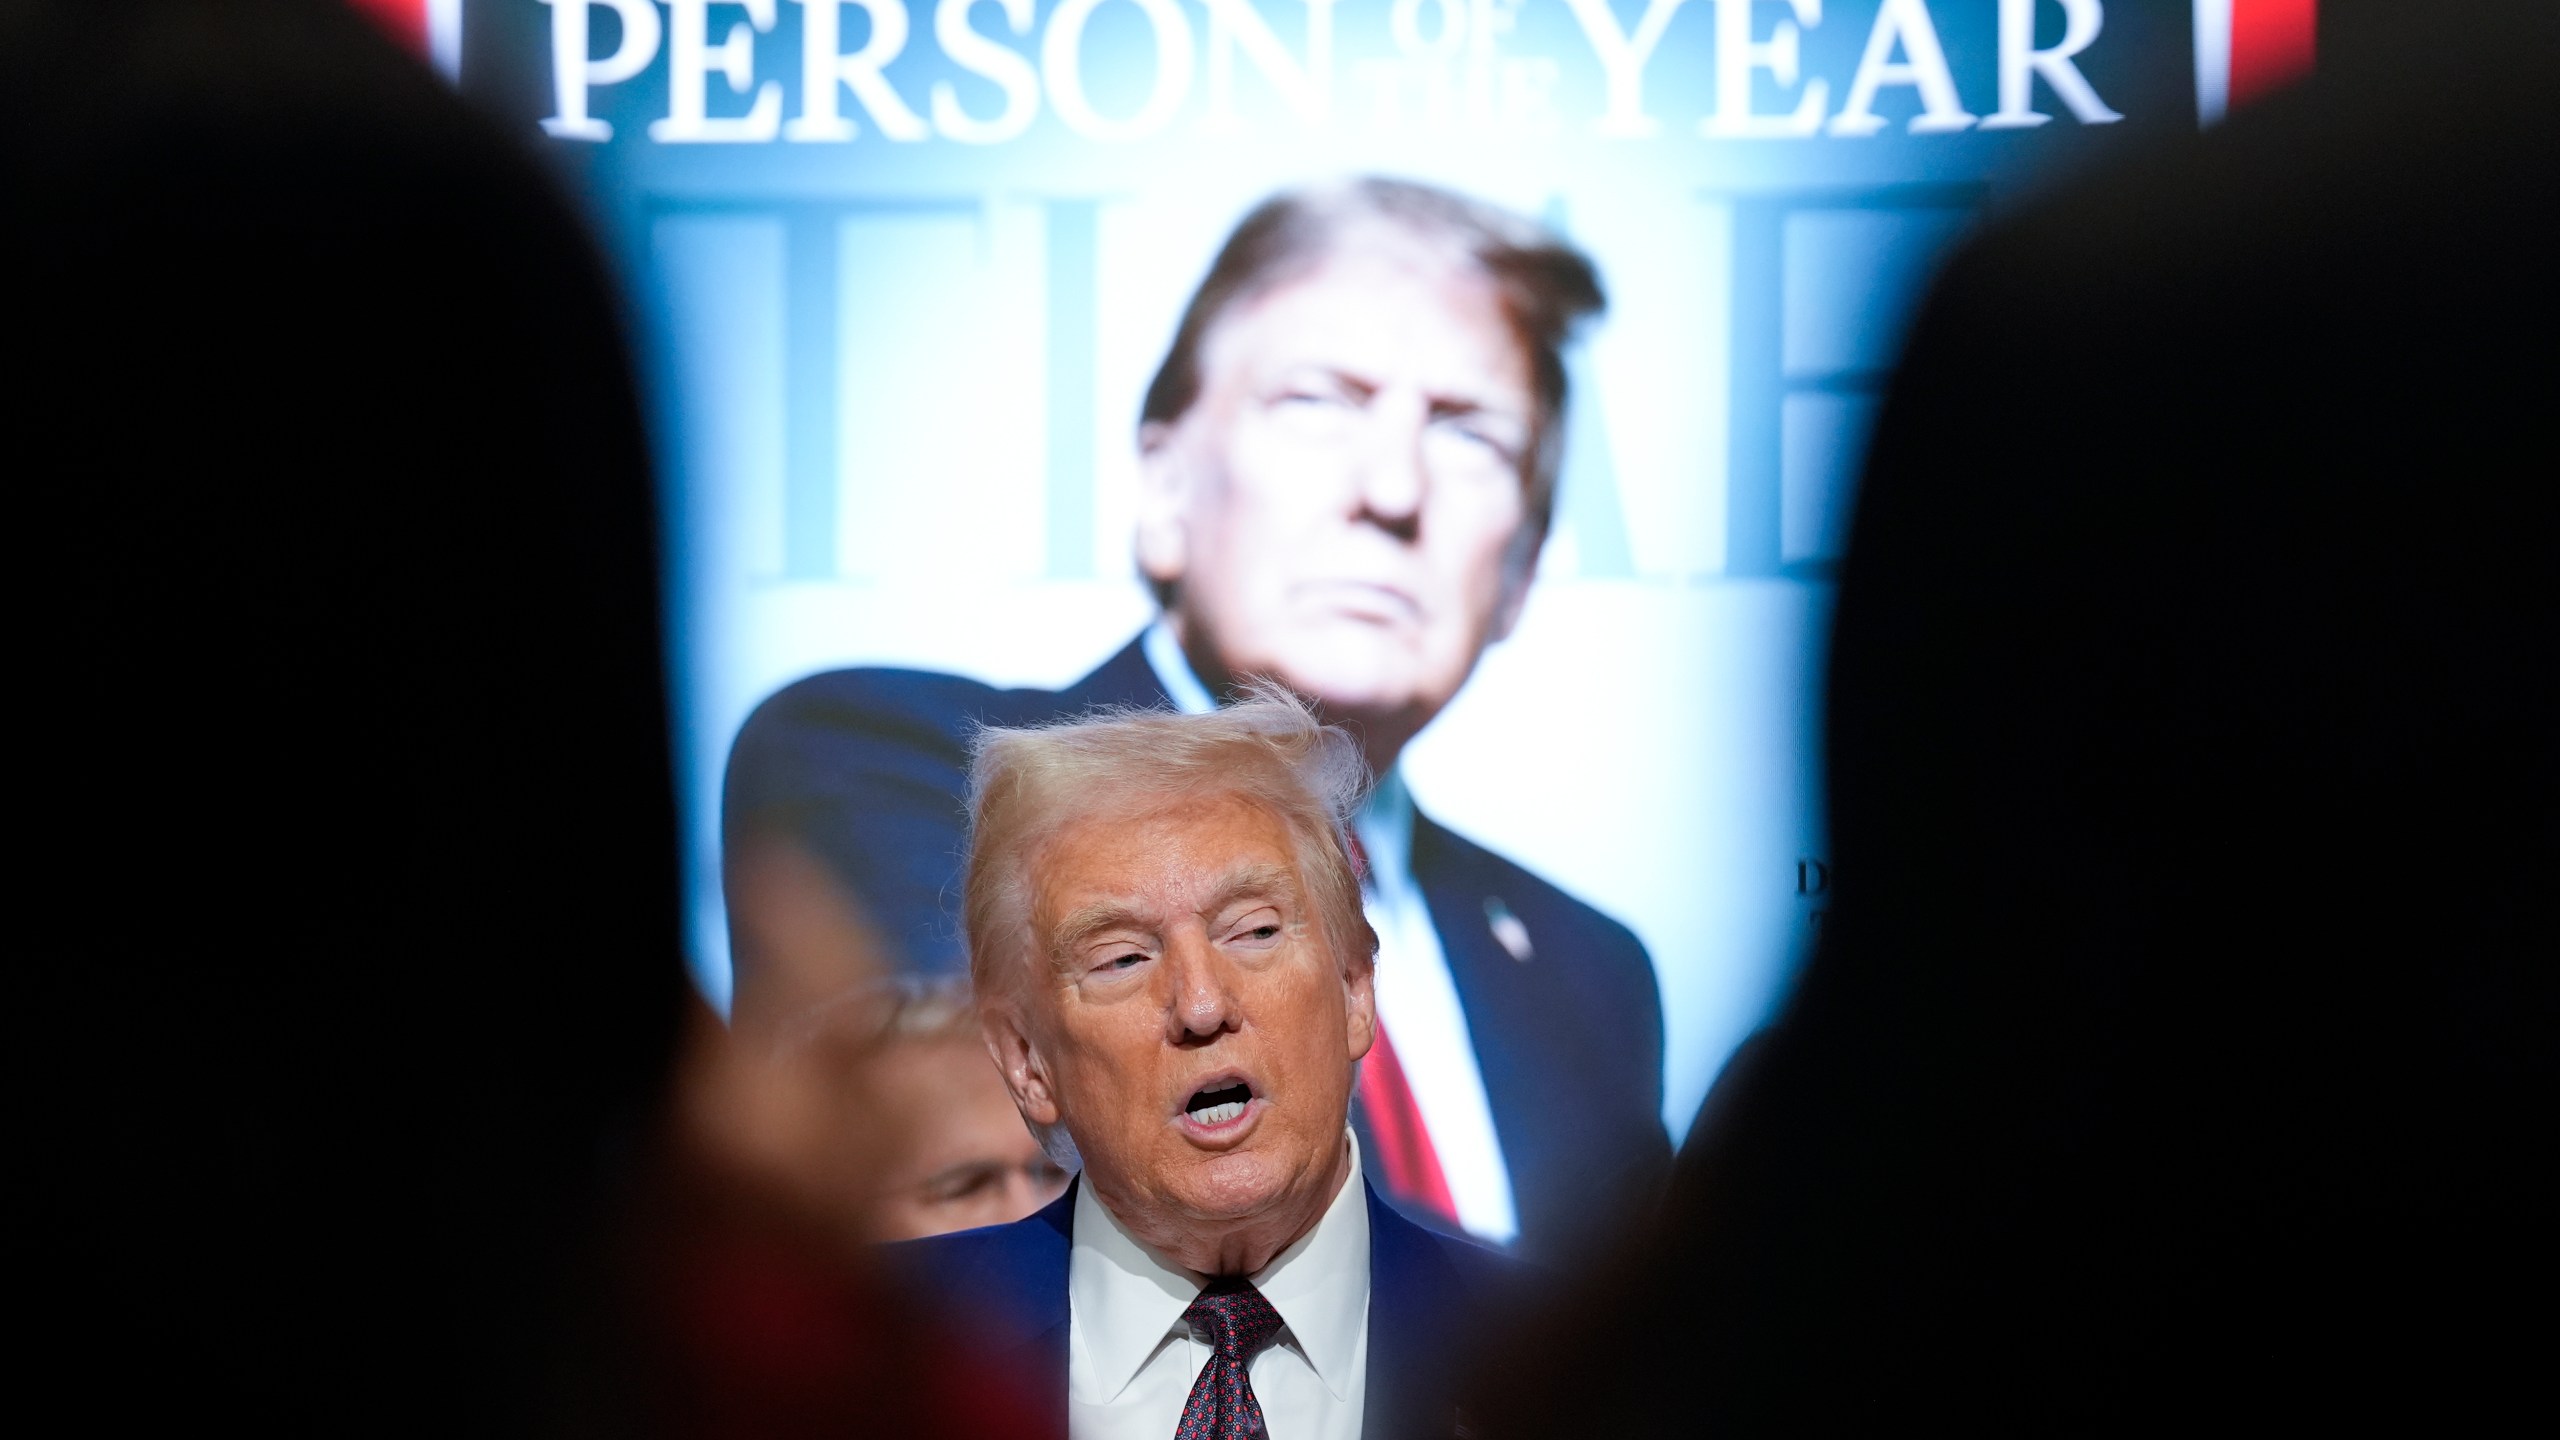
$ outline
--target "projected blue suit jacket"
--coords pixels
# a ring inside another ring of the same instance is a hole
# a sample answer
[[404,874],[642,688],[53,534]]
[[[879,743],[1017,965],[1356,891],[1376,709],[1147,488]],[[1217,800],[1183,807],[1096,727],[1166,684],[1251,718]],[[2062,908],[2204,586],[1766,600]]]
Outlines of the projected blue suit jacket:
[[[1434,1234],[1398,1214],[1369,1189],[1371,1295],[1362,1434],[1372,1440],[1434,1440],[1460,1433],[1459,1391],[1476,1337],[1488,1334],[1533,1295],[1531,1269],[1470,1242]],[[1076,1186],[1066,1195],[1022,1221],[885,1246],[889,1268],[921,1301],[941,1309],[983,1364],[1018,1385],[1065,1433],[1069,1371],[1070,1302],[1068,1291]]]
[[[1662,1119],[1663,1018],[1649,956],[1628,929],[1524,869],[1417,814],[1411,859],[1464,1008],[1515,1196],[1521,1254],[1555,1262],[1581,1257],[1649,1204],[1668,1175],[1671,1151]],[[723,826],[730,842],[757,833],[787,836],[827,864],[861,902],[907,968],[932,974],[966,971],[956,907],[965,839],[964,789],[970,737],[979,724],[1020,725],[1058,720],[1101,706],[1168,706],[1171,702],[1135,641],[1066,690],[998,689],[948,674],[873,668],[828,672],[794,683],[759,705],[732,748],[725,789]],[[1491,918],[1508,910],[1532,936],[1532,958],[1518,960],[1495,938]]]

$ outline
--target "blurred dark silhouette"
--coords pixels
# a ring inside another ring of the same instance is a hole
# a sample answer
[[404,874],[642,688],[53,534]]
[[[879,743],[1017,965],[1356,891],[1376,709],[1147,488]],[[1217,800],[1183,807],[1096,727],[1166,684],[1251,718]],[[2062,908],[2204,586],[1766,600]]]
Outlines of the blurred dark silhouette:
[[741,1159],[806,1097],[772,1093],[685,989],[649,453],[617,301],[589,241],[537,166],[356,15],[327,0],[122,1],[0,7],[0,142],[15,548],[50,561],[20,593],[17,749],[33,802],[18,828],[31,983],[17,1000],[19,1301],[36,1334],[20,1352],[26,1408],[88,1431],[238,1417],[288,1432],[1005,1433],[1004,1402],[962,1374]]
[[526,1413],[565,1277],[590,1242],[599,1185],[641,1151],[678,1039],[682,978],[648,457],[615,303],[581,232],[527,158],[472,121],[435,78],[341,5],[268,3],[14,4],[0,20],[0,136],[10,208],[14,476],[31,509],[17,542],[54,560],[19,626],[36,662],[20,680],[34,782],[40,981],[41,1159],[28,1166],[66,1284],[51,1338],[127,1375],[85,1393],[98,1425],[157,1408],[334,1421]]
[[1945,273],[1918,324],[1877,433],[1842,584],[1827,703],[1837,892],[1823,944],[1780,1024],[1743,1051],[1712,1097],[1665,1223],[1484,1390],[1479,1429],[1515,1436],[1817,1430],[1935,1415],[2070,1431],[2214,1416],[2547,1414],[2546,1361],[2554,1018],[2549,903],[2555,805],[2552,362],[2559,11],[2470,4],[2322,6],[2321,75],[2195,140],[2087,177],[1985,231]]

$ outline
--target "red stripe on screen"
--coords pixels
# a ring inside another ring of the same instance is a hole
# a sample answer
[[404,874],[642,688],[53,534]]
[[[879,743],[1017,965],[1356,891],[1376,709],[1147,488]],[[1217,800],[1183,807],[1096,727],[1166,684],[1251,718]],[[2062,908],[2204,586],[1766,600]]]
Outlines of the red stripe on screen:
[[2295,81],[2312,71],[2315,53],[2317,0],[2232,0],[2228,101],[2235,108]]
[[367,16],[413,54],[426,59],[429,49],[428,20],[428,0],[348,0],[352,7]]

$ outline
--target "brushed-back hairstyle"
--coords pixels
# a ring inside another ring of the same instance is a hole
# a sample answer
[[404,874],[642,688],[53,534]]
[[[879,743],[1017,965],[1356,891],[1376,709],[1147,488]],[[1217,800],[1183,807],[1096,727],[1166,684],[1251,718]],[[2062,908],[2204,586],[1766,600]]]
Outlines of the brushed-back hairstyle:
[[1529,365],[1536,408],[1521,476],[1531,522],[1543,533],[1551,518],[1562,455],[1568,379],[1562,353],[1584,321],[1603,312],[1607,303],[1596,269],[1588,258],[1539,224],[1494,206],[1430,185],[1380,177],[1364,177],[1280,193],[1259,204],[1232,232],[1183,314],[1176,335],[1145,396],[1141,424],[1172,424],[1191,408],[1200,395],[1202,352],[1217,322],[1240,305],[1308,273],[1363,230],[1384,225],[1470,264],[1493,282],[1506,317]]
[[1262,806],[1284,823],[1294,841],[1297,869],[1318,923],[1347,974],[1372,963],[1376,949],[1346,837],[1350,826],[1370,779],[1357,745],[1343,729],[1322,723],[1303,700],[1275,682],[1254,681],[1235,704],[1201,716],[1164,710],[1115,710],[1038,728],[985,728],[976,737],[970,784],[970,843],[964,882],[964,925],[972,977],[981,1000],[995,1005],[1018,993],[1029,965],[1050,963],[1044,938],[1033,934],[1028,866],[1043,844],[1074,820],[1100,815],[1138,815],[1169,805],[1238,796]]

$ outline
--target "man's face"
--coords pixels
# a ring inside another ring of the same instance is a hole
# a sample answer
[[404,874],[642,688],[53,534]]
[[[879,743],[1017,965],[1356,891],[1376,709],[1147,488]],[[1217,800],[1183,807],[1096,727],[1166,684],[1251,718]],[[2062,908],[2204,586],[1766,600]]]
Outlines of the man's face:
[[1178,590],[1173,617],[1186,646],[1229,675],[1271,674],[1334,711],[1411,733],[1449,703],[1486,646],[1509,632],[1524,597],[1536,550],[1521,480],[1535,413],[1530,368],[1489,278],[1397,232],[1356,233],[1313,271],[1235,308],[1216,324],[1203,349],[1201,394],[1179,422],[1148,434],[1139,541],[1142,569]]
[[1366,963],[1347,975],[1314,910],[1287,826],[1262,806],[1237,796],[1076,821],[1040,848],[1028,865],[1034,959],[1017,1011],[1036,1060],[1004,1060],[1025,1113],[1044,1124],[1062,1116],[1101,1199],[1144,1237],[1217,1232],[1270,1219],[1284,1230],[1321,1212],[1347,1173],[1346,1121],[1355,1061],[1368,1051],[1375,1025]]
[[915,1238],[1017,1220],[1057,1198],[1068,1175],[1045,1154],[1022,1121],[984,1047],[972,1036],[901,1040],[870,1061],[873,1109],[898,1120],[897,1144],[877,1162],[878,1189],[872,1205],[873,1234],[882,1241]]

